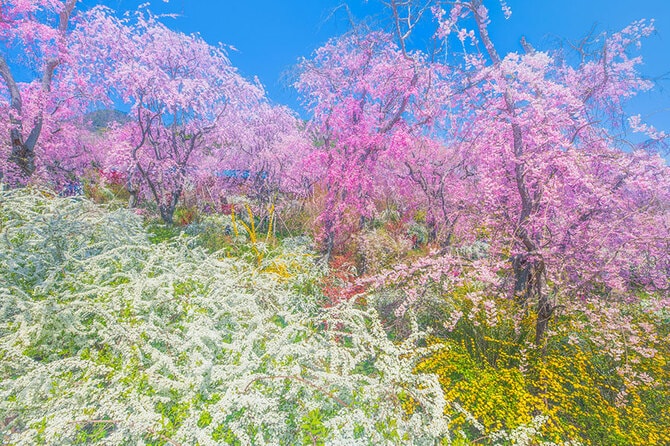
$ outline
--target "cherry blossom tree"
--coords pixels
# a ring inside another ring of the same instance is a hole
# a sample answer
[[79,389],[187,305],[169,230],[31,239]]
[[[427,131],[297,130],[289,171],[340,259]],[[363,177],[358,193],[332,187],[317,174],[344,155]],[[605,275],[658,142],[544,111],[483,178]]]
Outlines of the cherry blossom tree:
[[[312,147],[305,124],[289,108],[272,104],[268,102],[261,102],[254,108],[254,112],[242,116],[243,124],[238,127],[233,139],[228,139],[227,149],[221,152],[220,166],[227,171],[240,173],[246,177],[244,188],[249,197],[255,200],[261,205],[267,205],[281,194],[289,196],[304,196],[313,180],[313,173],[304,168],[303,160],[308,156]],[[240,178],[222,175],[219,179],[223,190],[237,187]]]
[[204,177],[210,177],[216,173],[227,150],[233,150],[240,141],[239,133],[265,100],[263,89],[259,84],[246,81],[231,64],[222,45],[214,48],[197,35],[187,35],[171,30],[152,15],[141,12],[131,18],[118,19],[108,8],[94,8],[86,17],[88,25],[81,36],[82,54],[87,54],[99,82],[115,92],[122,101],[131,106],[132,121],[117,131],[124,131],[126,142],[115,155],[116,168],[126,169],[130,193],[142,193],[150,197],[156,204],[163,220],[170,224],[177,204],[185,188]]
[[[346,231],[359,218],[372,217],[374,213],[375,198],[389,185],[383,167],[386,162],[396,162],[431,123],[440,111],[430,104],[441,104],[443,90],[435,88],[435,81],[439,76],[427,62],[425,54],[408,51],[394,42],[392,35],[381,32],[359,30],[331,41],[316,51],[312,58],[301,63],[301,74],[296,86],[305,97],[306,105],[312,110],[318,148],[308,162],[313,170],[319,173],[326,194],[324,209],[319,218],[322,229],[321,237],[324,249],[328,252],[332,250],[337,236]],[[346,222],[346,215],[353,218],[354,222]]]
[[[24,180],[32,175],[41,161],[36,154],[39,149],[41,138],[45,147],[49,145],[49,140],[55,139],[62,142],[65,131],[54,138],[63,128],[59,126],[65,119],[63,115],[71,115],[75,108],[73,88],[77,85],[64,82],[60,67],[69,62],[68,43],[71,19],[77,0],[54,1],[48,0],[9,0],[0,4],[0,38],[4,43],[0,58],[0,96],[5,102],[0,108],[3,116],[2,159],[2,174]],[[21,81],[29,71],[38,72],[37,78],[26,82]]]
[[[472,88],[458,108],[468,111],[461,123],[474,143],[467,157],[478,173],[474,178],[482,207],[496,233],[509,234],[504,243],[511,252],[516,297],[523,303],[535,300],[537,307],[536,344],[543,342],[549,320],[559,304],[561,294],[574,295],[575,291],[594,293],[599,286],[608,296],[614,291],[626,292],[635,281],[667,292],[667,266],[669,185],[668,167],[658,155],[641,152],[625,153],[617,142],[624,100],[651,86],[642,80],[637,69],[640,59],[629,56],[629,48],[651,32],[652,26],[641,21],[603,40],[598,52],[584,58],[574,66],[555,58],[551,53],[536,51],[527,45],[526,54],[499,55],[488,33],[488,11],[480,0],[455,5],[448,17],[471,15],[478,38],[484,48],[484,53],[470,56]],[[442,20],[441,34],[445,35],[456,26]]]
[[[328,248],[347,209],[356,209],[355,215],[370,216],[382,190],[407,202],[419,196],[444,226],[448,245],[458,219],[469,220],[458,234],[459,243],[467,243],[484,234],[493,263],[507,258],[509,291],[524,308],[536,308],[535,344],[543,344],[550,318],[574,298],[631,298],[635,289],[668,294],[670,183],[669,167],[659,155],[625,143],[623,106],[628,98],[652,86],[639,75],[640,58],[631,56],[631,50],[653,31],[653,25],[640,21],[611,36],[603,35],[590,51],[583,50],[576,58],[557,52],[538,51],[524,41],[524,54],[500,55],[488,32],[488,10],[480,0],[465,2],[388,1],[396,34],[369,32],[362,36],[353,33],[324,45],[309,62],[305,60],[298,88],[307,96],[322,143],[311,159],[322,172],[328,195],[321,218]],[[429,57],[407,50],[408,37],[429,9],[437,20],[436,40],[460,43],[463,52]],[[629,126],[659,140],[666,137],[633,117]]]

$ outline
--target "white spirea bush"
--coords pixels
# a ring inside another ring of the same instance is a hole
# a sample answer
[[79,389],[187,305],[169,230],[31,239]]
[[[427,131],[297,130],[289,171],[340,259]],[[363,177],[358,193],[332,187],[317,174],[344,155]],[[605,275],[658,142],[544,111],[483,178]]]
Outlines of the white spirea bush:
[[9,445],[62,444],[181,444],[186,445],[241,444],[332,444],[336,445],[435,444],[438,439],[449,439],[443,394],[434,375],[412,373],[417,360],[424,351],[418,347],[422,334],[417,332],[402,343],[389,341],[374,310],[347,303],[328,309],[320,307],[316,284],[320,273],[309,253],[285,246],[273,263],[285,261],[289,279],[253,262],[206,253],[187,237],[152,245],[139,217],[126,210],[110,211],[82,199],[58,198],[37,190],[1,192],[0,202],[0,443]]

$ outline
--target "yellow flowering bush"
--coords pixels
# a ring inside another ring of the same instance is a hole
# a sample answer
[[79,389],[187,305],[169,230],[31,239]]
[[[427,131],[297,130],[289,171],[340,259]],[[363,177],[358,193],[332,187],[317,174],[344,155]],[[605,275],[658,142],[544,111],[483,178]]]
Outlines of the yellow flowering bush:
[[[468,439],[476,444],[497,444],[492,439],[496,432],[530,424],[538,414],[548,418],[541,428],[542,440],[557,443],[575,440],[588,445],[635,445],[670,444],[670,415],[667,409],[670,378],[668,346],[663,335],[668,326],[664,321],[646,312],[641,312],[627,304],[620,311],[627,316],[634,315],[618,336],[626,338],[629,343],[621,358],[598,345],[598,337],[603,331],[597,327],[581,324],[582,312],[562,315],[561,330],[552,332],[545,347],[539,349],[526,341],[523,317],[515,337],[511,335],[513,315],[501,312],[514,310],[513,305],[498,303],[499,321],[495,326],[488,326],[475,318],[461,318],[450,333],[429,339],[430,346],[442,345],[417,366],[417,372],[436,373],[449,403],[445,409],[452,420],[452,429],[463,432]],[[633,350],[631,340],[645,348]],[[645,332],[648,337],[642,341],[636,339]]]

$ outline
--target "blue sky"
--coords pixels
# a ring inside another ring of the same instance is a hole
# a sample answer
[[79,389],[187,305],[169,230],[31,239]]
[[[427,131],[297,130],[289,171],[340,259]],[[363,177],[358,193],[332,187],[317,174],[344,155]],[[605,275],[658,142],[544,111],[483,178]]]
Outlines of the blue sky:
[[[258,76],[273,100],[299,110],[299,100],[285,77],[300,57],[307,56],[330,37],[347,32],[349,25],[347,16],[342,8],[334,12],[343,0],[168,0],[152,0],[150,9],[156,12],[169,12],[178,14],[178,18],[165,20],[170,27],[189,33],[198,32],[210,43],[222,42],[233,46],[238,50],[229,54],[232,61],[246,77]],[[488,4],[492,17],[491,34],[501,53],[520,50],[519,41],[522,35],[538,49],[552,48],[560,37],[574,41],[586,35],[594,24],[599,31],[616,31],[636,20],[644,18],[655,18],[657,33],[644,41],[641,53],[645,60],[643,74],[651,78],[670,77],[670,0],[506,0],[514,13],[508,21],[503,18],[498,0],[490,0],[484,4]],[[661,129],[670,131],[670,79],[660,82],[653,92],[645,94],[630,103],[629,112],[634,114],[640,113],[647,121]],[[373,21],[382,21],[382,8],[378,0],[347,0],[351,11],[359,20],[371,16]],[[130,0],[107,0],[103,2],[119,11],[136,9],[141,2]],[[84,9],[100,2],[93,0],[82,0]]]

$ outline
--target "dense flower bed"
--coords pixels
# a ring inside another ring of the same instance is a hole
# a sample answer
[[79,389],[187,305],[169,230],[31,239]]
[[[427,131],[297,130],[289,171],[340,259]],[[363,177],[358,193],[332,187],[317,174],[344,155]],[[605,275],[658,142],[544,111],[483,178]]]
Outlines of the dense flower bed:
[[[3,444],[297,444],[376,444],[395,443],[434,444],[436,439],[448,438],[448,420],[444,415],[444,396],[435,375],[412,373],[422,349],[417,347],[418,332],[400,344],[389,341],[374,311],[348,303],[322,310],[314,284],[322,272],[301,244],[279,250],[271,264],[283,263],[285,275],[237,258],[219,258],[220,253],[209,254],[185,237],[152,245],[139,217],[125,210],[108,211],[83,199],[59,198],[42,191],[15,191],[1,195],[2,238],[0,242],[0,417]],[[403,404],[410,398],[419,409],[410,413],[403,410]]]

